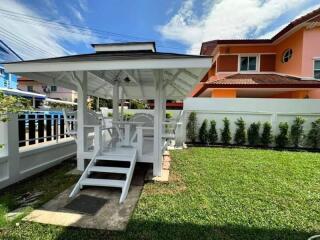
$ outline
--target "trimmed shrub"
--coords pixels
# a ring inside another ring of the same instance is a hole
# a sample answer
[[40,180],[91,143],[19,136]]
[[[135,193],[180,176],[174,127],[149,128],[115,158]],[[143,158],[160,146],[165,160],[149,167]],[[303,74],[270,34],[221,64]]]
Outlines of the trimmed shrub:
[[226,116],[223,120],[224,127],[225,128],[221,129],[221,140],[224,145],[226,145],[230,144],[231,139],[230,122],[228,118],[227,120]]
[[166,112],[166,119],[172,119],[173,117],[173,116],[172,112]]
[[188,122],[186,128],[187,134],[186,134],[188,139],[192,142],[196,142],[197,134],[197,117],[195,112],[191,112],[188,118]]
[[260,144],[260,124],[261,126],[260,122],[253,122],[255,123],[251,123],[247,131],[248,131],[248,139],[249,145],[254,146],[256,146]]
[[199,139],[202,144],[208,144],[208,123],[207,119],[205,119],[202,124],[199,130]]
[[217,142],[218,138],[218,136],[216,128],[216,122],[215,120],[211,120],[210,123],[210,127],[208,135],[208,140],[210,144],[215,144]]
[[124,121],[128,121],[132,118],[133,114],[131,113],[124,113],[123,115],[123,119]]
[[272,127],[271,123],[267,122],[266,121],[263,125],[263,129],[261,137],[261,143],[264,147],[268,147],[272,142]]
[[309,146],[313,148],[318,148],[320,145],[320,119],[317,119],[317,120],[311,123],[311,128],[309,132],[308,133],[307,138],[307,142],[308,146]]
[[288,131],[289,127],[287,122],[282,122],[279,124],[279,128],[280,132],[276,137],[275,139],[276,145],[277,147],[282,148],[287,146],[289,142],[289,140]]
[[237,127],[234,138],[234,140],[237,145],[244,145],[246,142],[246,136],[245,121],[241,118],[239,118],[235,123]]
[[113,115],[113,113],[112,112],[108,112],[107,116],[110,117],[114,116]]
[[295,148],[298,148],[300,145],[304,136],[304,132],[303,125],[305,123],[305,119],[299,116],[297,116],[294,121],[291,127],[290,136],[291,143],[292,143]]

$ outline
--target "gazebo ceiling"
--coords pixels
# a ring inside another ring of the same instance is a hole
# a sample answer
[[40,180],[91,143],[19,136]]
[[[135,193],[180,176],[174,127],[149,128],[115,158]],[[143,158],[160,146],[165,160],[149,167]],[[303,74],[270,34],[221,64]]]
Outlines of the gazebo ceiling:
[[[209,57],[178,54],[151,52],[153,51],[122,51],[118,52],[101,52],[56,58],[27,61],[5,64],[5,68],[10,72],[50,85],[55,85],[74,90],[77,90],[77,82],[80,82],[84,71],[88,72],[88,94],[104,98],[108,98],[112,97],[112,91],[115,81],[119,81],[120,88],[122,92],[123,97],[127,99],[153,99],[155,95],[155,79],[163,81],[163,89],[167,99],[183,99],[203,77],[211,66],[211,58]],[[155,76],[159,74],[158,78]]]

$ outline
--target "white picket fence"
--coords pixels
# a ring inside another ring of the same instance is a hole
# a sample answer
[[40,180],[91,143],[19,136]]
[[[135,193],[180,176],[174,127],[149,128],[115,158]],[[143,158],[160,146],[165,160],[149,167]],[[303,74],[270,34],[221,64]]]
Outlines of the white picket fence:
[[215,120],[217,124],[217,128],[220,141],[220,131],[223,127],[223,120],[226,116],[230,120],[232,137],[234,135],[236,127],[234,123],[238,118],[242,117],[245,120],[247,128],[253,122],[270,122],[272,125],[272,130],[273,134],[278,134],[278,126],[280,122],[288,122],[289,126],[290,126],[296,117],[299,116],[303,117],[306,121],[304,125],[305,132],[308,132],[311,126],[311,122],[314,121],[320,117],[320,100],[310,99],[260,99],[246,98],[226,99],[204,98],[187,98],[184,102],[183,135],[184,141],[186,141],[186,125],[190,112],[196,112],[198,121],[198,127],[199,129],[204,119],[211,120]]

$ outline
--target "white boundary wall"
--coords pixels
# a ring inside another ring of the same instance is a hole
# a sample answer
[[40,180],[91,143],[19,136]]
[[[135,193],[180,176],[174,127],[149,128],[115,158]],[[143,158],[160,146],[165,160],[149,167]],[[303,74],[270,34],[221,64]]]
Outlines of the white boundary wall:
[[[134,114],[139,113],[154,114],[154,110],[152,109],[130,109],[124,108],[124,113],[129,113]],[[171,113],[173,118],[177,118],[181,110],[171,110],[169,109],[165,111]],[[101,113],[102,111],[103,116],[107,117],[108,115],[108,113],[112,113],[112,109],[110,109],[102,107],[101,109],[100,107]],[[119,107],[119,112],[121,111]]]
[[263,123],[267,121],[271,123],[273,128],[272,130],[273,134],[278,134],[278,126],[280,122],[288,122],[289,128],[296,116],[302,116],[306,121],[304,125],[305,133],[310,129],[311,122],[319,118],[320,118],[320,100],[310,99],[266,99],[258,98],[260,99],[246,98],[227,99],[207,98],[187,98],[184,102],[183,132],[184,140],[186,140],[186,125],[190,112],[197,112],[198,126],[199,129],[204,119],[215,120],[217,124],[217,129],[219,137],[219,142],[221,136],[220,131],[223,127],[223,118],[227,117],[230,120],[232,137],[233,139],[235,131],[235,126],[234,122],[241,117],[245,120],[247,129],[251,123],[259,121]]
[[36,144],[19,150],[18,120],[16,115],[11,115],[9,123],[0,123],[0,144],[4,144],[4,147],[0,149],[0,189],[12,184],[23,179],[45,170],[60,163],[64,160],[76,155],[76,146],[75,141],[70,139],[60,140],[58,144],[54,141],[47,143]]

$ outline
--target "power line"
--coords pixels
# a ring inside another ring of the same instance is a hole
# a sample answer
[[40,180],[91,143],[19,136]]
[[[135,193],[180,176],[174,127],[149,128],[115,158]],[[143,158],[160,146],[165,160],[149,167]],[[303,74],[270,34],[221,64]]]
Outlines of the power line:
[[[42,24],[48,24],[55,28],[55,29],[70,32],[77,34],[83,35],[84,34],[92,36],[91,35],[90,31],[101,37],[105,37],[106,36],[102,34],[106,34],[111,35],[117,37],[123,37],[126,39],[131,39],[148,41],[150,39],[143,37],[137,37],[137,36],[113,32],[99,29],[86,27],[78,25],[72,24],[63,23],[63,22],[52,19],[48,19],[37,17],[32,16],[15,12],[3,9],[0,8],[0,14],[3,14],[15,19],[16,20],[22,21],[21,17],[30,21],[33,21]],[[160,47],[164,48],[182,50],[182,48],[176,47],[172,47],[162,44],[156,44]],[[78,29],[80,32],[75,31],[66,27],[71,27],[75,29]],[[124,39],[116,39],[121,41]],[[19,16],[19,18],[16,17]]]
[[8,35],[15,41],[20,43],[25,46],[26,46],[32,50],[39,51],[46,54],[55,56],[55,54],[46,50],[43,49],[34,44],[30,43],[32,42],[27,42],[27,41],[21,38],[17,35],[7,30],[0,26],[0,32],[5,33],[3,34],[7,34],[3,36],[5,37],[9,36]]
[[22,16],[31,20],[37,19],[35,20],[56,25],[60,27],[63,26],[68,27],[72,27],[83,30],[92,31],[100,33],[102,32],[105,33],[112,35],[119,36],[136,39],[144,40],[148,40],[150,39],[135,36],[131,35],[117,33],[104,30],[96,29],[82,26],[73,24],[69,24],[59,21],[52,19],[48,19],[37,17],[32,16],[24,14],[11,11],[3,9],[0,8],[0,11],[3,12],[8,15],[8,14],[12,16],[12,15],[15,16],[17,15]]
[[[29,47],[27,47],[20,42],[13,38],[7,35],[8,36],[3,37],[3,38],[8,40],[14,43],[19,45],[23,50],[24,48],[24,52],[25,52],[30,55],[37,56],[35,52],[31,51]],[[0,29],[0,33],[2,32]]]
[[[12,42],[13,43],[19,46],[20,49],[21,47],[21,51],[25,52],[23,53],[31,56],[33,56],[35,58],[39,58],[40,55],[35,51],[31,49],[28,45],[26,45],[22,42],[10,36],[8,36],[6,32],[5,34],[7,35],[5,36],[2,38]],[[0,29],[0,33],[3,33],[1,30]]]

